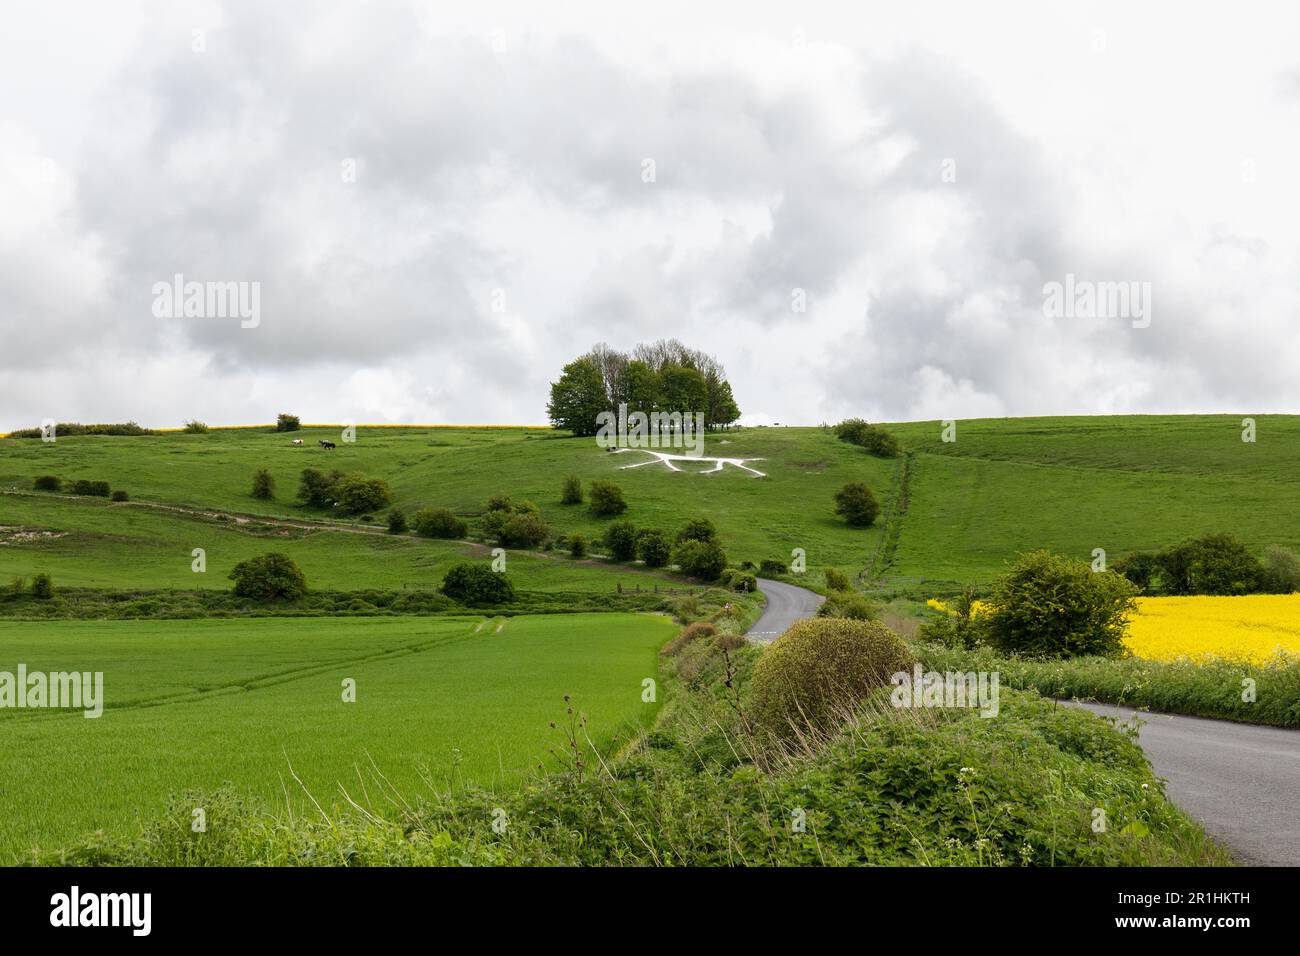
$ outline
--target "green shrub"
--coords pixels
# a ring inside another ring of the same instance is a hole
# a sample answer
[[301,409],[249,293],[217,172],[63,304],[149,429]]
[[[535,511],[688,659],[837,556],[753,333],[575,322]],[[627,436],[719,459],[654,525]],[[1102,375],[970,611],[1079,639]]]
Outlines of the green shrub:
[[588,550],[587,540],[582,534],[574,534],[568,539],[567,544],[570,555],[577,560],[586,557]]
[[183,433],[198,434],[208,433],[209,427],[204,423],[197,420],[189,420],[184,423],[183,428]]
[[726,555],[717,544],[693,540],[687,540],[678,545],[673,551],[673,562],[678,565],[683,573],[707,581],[717,580],[727,565]]
[[1162,586],[1165,593],[1173,595],[1239,595],[1259,591],[1263,577],[1263,569],[1258,560],[1232,534],[1216,533],[1187,541],[1161,552],[1157,557],[1161,570]]
[[605,480],[595,480],[590,483],[590,512],[597,517],[612,517],[623,513],[628,508],[621,488],[613,483]]
[[111,485],[106,481],[99,481],[79,479],[73,482],[73,494],[84,496],[109,497],[111,493]]
[[508,517],[501,526],[498,536],[499,543],[504,547],[534,548],[544,544],[551,538],[551,528],[537,513],[530,511],[518,511]]
[[688,625],[661,650],[661,656],[675,656],[687,645],[701,638],[714,636],[718,633],[716,626],[707,622],[693,622]]
[[388,513],[387,520],[388,532],[391,534],[404,534],[408,529],[408,523],[405,513],[399,509],[394,508]]
[[730,569],[730,578],[724,582],[732,590],[745,593],[752,593],[758,590],[756,574],[750,572],[742,571],[738,569]]
[[610,524],[605,532],[604,539],[607,548],[611,556],[617,561],[626,562],[634,560],[637,553],[638,535],[635,526],[629,522],[623,521]]
[[238,563],[228,576],[236,582],[232,592],[236,595],[261,601],[282,600],[298,600],[307,592],[307,582],[302,571],[290,557],[282,553],[272,552]]
[[34,489],[39,490],[58,492],[62,487],[62,481],[58,476],[45,475],[37,477],[34,481]]
[[112,501],[117,502],[127,502],[129,499],[129,494],[124,490],[119,489],[113,491],[110,496]]
[[915,659],[899,636],[879,622],[826,618],[799,620],[765,650],[754,668],[751,686],[751,706],[758,723],[778,736],[787,737],[805,726],[829,732],[848,710],[878,688],[887,686],[894,673],[911,670]]
[[880,609],[863,595],[850,591],[839,591],[834,593],[821,604],[818,610],[818,617],[850,619],[868,621],[878,619]]
[[783,575],[788,572],[788,565],[783,561],[771,559],[764,559],[760,562],[759,569],[759,573],[766,576],[774,576]]
[[287,432],[296,431],[301,428],[299,416],[282,413],[277,416],[276,429],[277,432]]
[[823,575],[826,588],[831,591],[847,591],[851,589],[851,584],[847,576],[834,567],[829,567],[824,570]]
[[1290,594],[1300,590],[1300,558],[1291,550],[1278,546],[1270,546],[1265,551],[1261,587],[1266,593],[1279,594]]
[[254,498],[262,500],[268,500],[274,497],[275,481],[267,469],[260,469],[254,473],[251,493]]
[[297,498],[312,507],[323,508],[329,507],[334,502],[335,486],[338,479],[338,474],[328,475],[316,468],[307,468],[301,472],[299,488]]
[[42,600],[47,600],[52,598],[54,594],[54,589],[51,576],[48,573],[40,572],[32,576],[31,593],[33,597]]
[[667,565],[671,557],[671,545],[665,532],[658,529],[644,529],[637,535],[637,553],[647,568],[660,568]]
[[680,544],[687,541],[697,541],[715,544],[720,543],[720,538],[716,526],[708,518],[700,517],[691,520],[682,528],[678,532],[675,538],[675,543]]
[[486,564],[465,562],[455,565],[447,571],[442,584],[442,593],[468,606],[490,606],[511,602],[515,596],[513,585],[503,572],[494,572]]
[[835,493],[836,513],[844,517],[849,525],[855,527],[870,527],[879,515],[880,508],[868,486],[860,482],[850,482]]
[[576,476],[569,476],[564,479],[561,497],[561,503],[565,505],[572,505],[581,504],[583,501],[582,483],[580,478]]
[[413,514],[412,523],[416,534],[425,537],[447,539],[457,539],[464,538],[468,531],[467,523],[458,517],[447,507],[421,509]]
[[1121,651],[1126,616],[1135,609],[1136,586],[1114,571],[1092,572],[1090,564],[1041,550],[1021,555],[1008,573],[998,580],[990,602],[992,606],[986,621],[990,643],[999,650],[1033,657],[1062,658],[1083,655],[1117,656]]
[[900,452],[899,444],[892,434],[859,418],[844,420],[833,428],[839,439],[863,448],[871,454],[881,457],[893,458],[898,456]]
[[1144,593],[1151,592],[1160,569],[1156,554],[1139,552],[1126,555],[1112,563],[1111,569],[1126,578]]
[[987,642],[987,630],[984,619],[975,617],[975,607],[977,596],[974,590],[969,588],[947,603],[951,613],[942,613],[937,617],[921,624],[917,632],[921,640],[959,649],[976,647]]
[[350,474],[338,481],[334,489],[335,499],[340,509],[348,514],[359,514],[377,511],[387,507],[392,501],[391,489],[384,479],[364,476],[360,474]]

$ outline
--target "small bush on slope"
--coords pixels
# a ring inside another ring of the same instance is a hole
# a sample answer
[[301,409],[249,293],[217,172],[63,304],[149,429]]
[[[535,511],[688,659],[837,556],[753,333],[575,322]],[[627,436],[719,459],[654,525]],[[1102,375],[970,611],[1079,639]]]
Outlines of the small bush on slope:
[[892,673],[910,670],[915,659],[899,637],[880,623],[838,618],[817,618],[796,622],[766,649],[754,668],[751,705],[756,721],[776,736],[790,736],[806,726],[825,730],[845,710],[854,706],[876,689],[888,685]]

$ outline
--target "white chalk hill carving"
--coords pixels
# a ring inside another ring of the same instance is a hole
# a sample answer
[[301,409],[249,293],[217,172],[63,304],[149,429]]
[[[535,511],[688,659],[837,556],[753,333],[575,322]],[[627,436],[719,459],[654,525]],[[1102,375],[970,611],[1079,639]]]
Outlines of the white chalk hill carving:
[[639,468],[647,465],[664,464],[670,471],[685,473],[683,469],[677,467],[673,462],[713,463],[713,468],[695,472],[699,474],[714,474],[722,471],[728,464],[747,472],[756,477],[766,477],[766,474],[748,466],[745,462],[761,461],[766,460],[761,458],[736,458],[681,455],[645,449],[635,449],[622,448],[612,450],[617,454],[634,451],[639,451],[652,456],[649,460],[621,467],[621,469]]

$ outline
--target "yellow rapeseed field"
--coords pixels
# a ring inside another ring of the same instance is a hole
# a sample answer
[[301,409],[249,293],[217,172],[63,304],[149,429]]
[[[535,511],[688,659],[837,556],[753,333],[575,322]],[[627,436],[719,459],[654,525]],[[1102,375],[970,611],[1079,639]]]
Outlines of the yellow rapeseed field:
[[1184,658],[1196,661],[1215,659],[1243,661],[1259,665],[1300,657],[1300,594],[1276,595],[1161,597],[1137,598],[1138,612],[1130,617],[1125,644],[1134,656],[1157,661],[1170,661]]
[[[1200,663],[1216,659],[1246,662],[1258,665],[1296,663],[1300,658],[1300,594],[1276,595],[1161,597],[1137,597],[1137,612],[1129,617],[1125,646],[1136,657],[1158,661],[1189,660]],[[955,613],[948,603],[932,599],[926,602],[934,610],[950,614]],[[989,605],[978,601],[972,606],[975,617],[987,612]]]

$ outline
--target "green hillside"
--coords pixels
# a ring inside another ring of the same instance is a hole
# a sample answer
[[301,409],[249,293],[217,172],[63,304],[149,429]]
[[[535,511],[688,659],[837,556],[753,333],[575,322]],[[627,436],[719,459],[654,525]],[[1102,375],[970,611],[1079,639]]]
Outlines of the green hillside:
[[[902,460],[875,459],[820,428],[751,428],[709,435],[705,454],[756,459],[764,479],[728,466],[718,473],[672,473],[660,464],[624,468],[649,457],[641,453],[609,454],[588,439],[569,438],[541,428],[358,428],[358,440],[329,453],[316,447],[317,438],[339,439],[338,428],[311,428],[292,434],[307,443],[296,448],[289,435],[259,428],[139,437],[72,436],[50,444],[31,439],[0,439],[0,487],[28,489],[37,474],[107,480],[140,502],[312,520],[330,517],[293,502],[303,467],[334,468],[387,478],[402,509],[442,505],[473,518],[493,492],[534,500],[557,532],[599,537],[607,522],[558,503],[561,479],[568,474],[613,480],[624,488],[630,506],[625,517],[639,526],[674,529],[699,514],[715,520],[732,561],[790,558],[793,548],[804,548],[810,568],[826,565],[891,581],[986,581],[1017,551],[1043,547],[1086,557],[1099,546],[1115,557],[1128,550],[1155,548],[1204,531],[1230,530],[1258,550],[1269,544],[1300,546],[1300,525],[1286,518],[1300,510],[1300,416],[1259,416],[1257,442],[1241,442],[1241,416],[1120,416],[961,421],[953,444],[941,442],[938,421],[889,425],[910,452],[904,510],[900,482]],[[126,506],[60,500],[48,495],[0,496],[0,524],[69,530],[79,536],[0,549],[0,574],[23,574],[48,566],[72,583],[194,587],[187,554],[204,540],[217,541],[215,568],[263,548],[252,532]],[[429,581],[435,562],[465,551],[465,545],[288,531],[276,543],[300,558],[315,583],[340,588]],[[833,492],[847,481],[864,481],[875,490],[886,516],[871,530],[851,530],[833,514]],[[248,493],[252,472],[264,466],[278,482],[277,501],[259,502]],[[121,544],[130,544],[131,561],[113,560]],[[896,539],[881,547],[887,525]],[[210,572],[207,587],[224,583]]]

